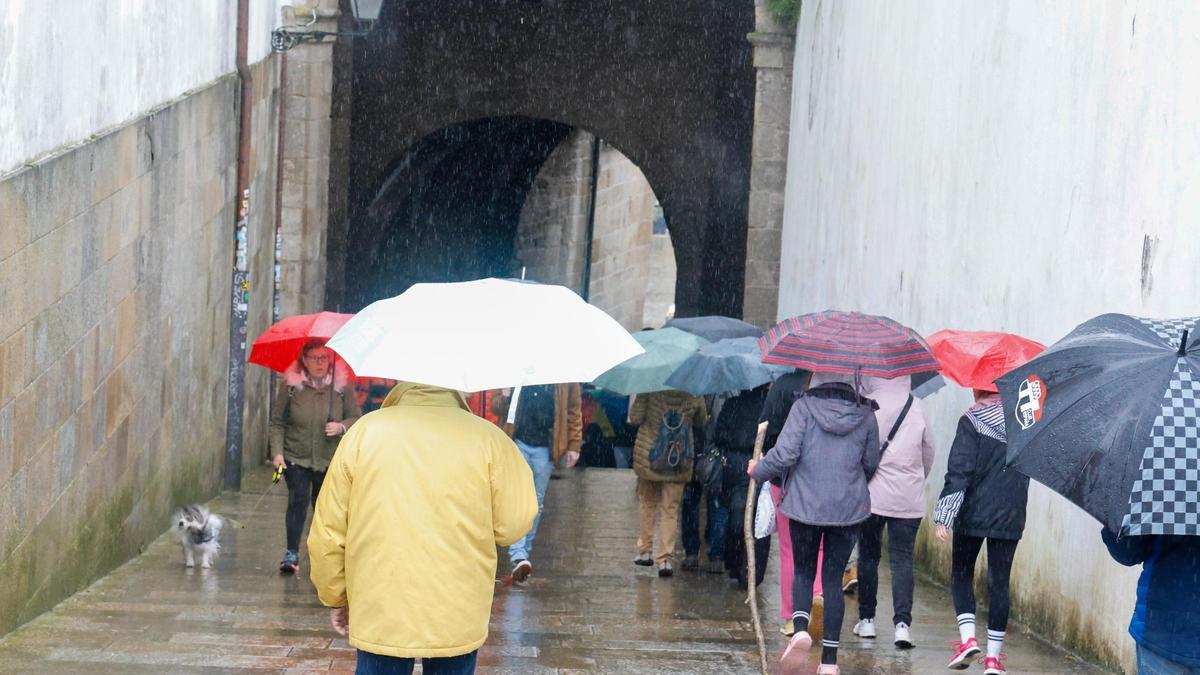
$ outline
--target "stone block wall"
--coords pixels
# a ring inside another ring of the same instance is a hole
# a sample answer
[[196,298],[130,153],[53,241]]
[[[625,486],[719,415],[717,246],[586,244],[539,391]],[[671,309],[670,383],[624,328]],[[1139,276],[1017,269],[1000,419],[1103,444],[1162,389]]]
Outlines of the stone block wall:
[[597,187],[590,292],[590,301],[607,312],[630,331],[640,330],[643,326],[647,293],[653,276],[662,273],[670,273],[672,296],[674,289],[674,271],[653,269],[654,236],[652,232],[655,198],[653,190],[640,169],[614,147],[602,144]]
[[[218,490],[223,465],[239,100],[237,78],[228,76],[97,139],[0,180],[0,524],[0,635],[33,617],[133,555],[164,530],[172,507],[209,497]],[[251,329],[262,330],[270,317],[275,133],[268,113],[276,81],[273,58],[256,67],[255,107],[254,196],[251,201]],[[250,374],[251,399],[265,394],[266,374]],[[251,438],[266,432],[261,414],[254,414],[246,428]]]
[[[333,125],[331,114],[334,71],[334,43],[303,43],[288,51],[282,67],[286,68],[283,108],[284,126],[282,153],[282,193],[281,222],[282,244],[280,254],[279,308],[281,317],[325,310],[326,275],[330,214],[330,160]],[[336,31],[336,0],[322,0],[311,4],[322,7],[314,30]],[[307,18],[298,16],[297,21],[307,22]]]
[[[278,167],[278,131],[280,107],[279,93],[281,57],[273,56],[250,66],[253,85],[251,127],[251,148],[249,164],[251,198],[248,222],[248,245],[250,260],[249,312],[247,326],[247,355],[250,343],[273,323],[274,283],[274,268],[276,256],[276,195]],[[249,469],[265,461],[268,455],[267,440],[272,377],[267,369],[252,365],[246,368],[243,431],[243,469]]]
[[[653,235],[656,199],[653,189],[640,169],[615,147],[600,143],[589,300],[632,331],[665,323],[668,308],[674,302],[676,272],[675,257],[669,234]],[[526,267],[527,278],[565,285],[581,292],[586,252],[588,202],[590,198],[593,135],[575,130],[558,146],[543,165],[524,203],[514,249],[515,268]]]
[[564,285],[582,293],[583,270],[586,254],[587,223],[590,189],[593,136],[585,132],[572,132],[551,154],[542,166],[523,205],[514,247],[517,252],[517,274],[524,265],[527,278],[549,283]]

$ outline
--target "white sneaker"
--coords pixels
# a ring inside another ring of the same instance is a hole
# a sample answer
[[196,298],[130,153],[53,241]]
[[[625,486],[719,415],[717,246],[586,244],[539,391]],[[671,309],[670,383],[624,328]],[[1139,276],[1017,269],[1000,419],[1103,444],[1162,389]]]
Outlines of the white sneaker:
[[862,619],[853,627],[853,633],[860,638],[868,639],[872,639],[876,638],[876,629],[873,619]]
[[895,633],[894,642],[895,646],[901,649],[910,649],[914,647],[911,637],[909,625],[903,623],[898,623],[895,627]]

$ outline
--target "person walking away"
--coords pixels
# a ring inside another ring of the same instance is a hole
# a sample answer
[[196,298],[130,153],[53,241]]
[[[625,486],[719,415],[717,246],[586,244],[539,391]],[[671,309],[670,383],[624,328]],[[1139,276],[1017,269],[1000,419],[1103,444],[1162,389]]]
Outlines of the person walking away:
[[[684,486],[691,478],[695,454],[695,427],[702,427],[707,420],[707,411],[703,399],[680,391],[671,390],[638,395],[630,407],[629,416],[631,424],[638,426],[633,459],[637,482],[640,523],[636,566],[658,566],[658,576],[666,578],[674,575],[674,552],[679,526],[679,507]],[[653,554],[657,516],[658,548]]]
[[[757,433],[757,419],[769,394],[766,385],[753,390],[743,391],[723,405],[714,430],[714,441],[724,455],[725,467],[722,483],[723,490],[722,501],[727,513],[723,558],[725,567],[730,577],[737,579],[739,586],[744,589],[749,585],[744,527],[744,510],[747,499],[754,499],[757,508],[757,495],[749,496],[746,470],[751,460]],[[755,540],[755,584],[762,584],[769,558],[771,538],[767,537]]]
[[[523,387],[518,398],[514,423],[506,428],[532,470],[537,493],[538,513],[528,534],[510,546],[508,551],[514,584],[525,585],[534,570],[530,557],[543,508],[545,495],[555,466],[566,456],[567,467],[573,467],[579,460],[582,441],[581,389],[579,384],[568,384],[529,386]],[[494,399],[494,411],[501,420],[507,421],[510,397],[504,396]]]
[[894,644],[903,650],[914,647],[911,634],[913,596],[914,592],[913,555],[915,540],[925,513],[924,484],[932,468],[934,457],[932,434],[922,402],[911,395],[911,377],[903,376],[893,379],[870,377],[863,380],[864,393],[879,405],[876,415],[879,431],[888,431],[883,444],[879,466],[868,485],[871,499],[871,515],[862,526],[859,548],[860,554],[858,571],[859,621],[852,632],[861,638],[876,638],[875,618],[883,533],[888,531],[888,550],[892,584]]
[[[793,551],[793,622],[795,631],[780,661],[786,672],[804,664],[805,654],[813,644],[808,630],[819,547],[824,540],[824,586],[836,588],[857,538],[859,526],[870,516],[871,504],[867,485],[881,460],[875,403],[857,392],[849,375],[818,373],[813,376],[813,386],[796,401],[771,453],[758,462],[750,462],[748,473],[759,482],[784,477],[780,510],[788,517]],[[817,671],[818,675],[838,675],[837,656],[846,600],[839,592],[825,598],[821,663]]]
[[[724,571],[724,554],[728,514],[723,504],[719,480],[716,491],[703,482],[705,477],[698,475],[694,470],[692,480],[685,485],[680,507],[681,537],[685,555],[682,567],[685,571],[695,571],[700,568],[701,530],[701,504],[703,503],[705,516],[704,539],[708,544],[707,559],[704,566],[706,572],[719,574]],[[704,453],[719,452],[715,442],[717,421],[729,395],[723,394],[704,397],[709,416],[703,434],[697,437],[697,451],[703,448]]]
[[305,344],[297,361],[286,371],[272,407],[269,425],[269,446],[273,464],[277,470],[282,467],[288,491],[288,501],[285,518],[285,554],[279,565],[280,574],[295,574],[299,569],[299,546],[310,502],[315,506],[327,469],[342,436],[361,417],[361,408],[347,368],[334,370],[335,355],[319,340],[311,340]]
[[308,541],[312,564],[311,578],[322,603],[331,608],[332,627],[358,650],[357,674],[412,673],[415,658],[421,658],[426,675],[461,675],[475,672],[476,653],[487,637],[499,546],[512,545],[530,530],[539,508],[531,469],[513,442],[497,426],[471,413],[461,393],[426,385],[401,383],[389,394],[380,410],[360,420],[342,440],[320,495]]
[[[795,400],[809,387],[812,375],[809,371],[797,369],[775,380],[770,388],[758,422],[768,422],[763,451],[768,454],[774,446]],[[790,529],[787,518],[778,508],[782,494],[780,479],[773,479],[770,489],[776,511],[777,535],[780,553],[779,562],[780,616],[784,621],[779,631],[790,639],[795,633],[792,621],[792,582],[794,575]],[[809,631],[814,640],[821,640],[824,601],[822,580],[823,560],[823,548],[819,548],[817,570],[814,578],[813,599]]]
[[981,651],[976,638],[974,581],[977,556],[986,541],[989,608],[987,652],[984,663],[986,675],[1002,675],[1006,673],[1001,650],[1005,636],[1010,607],[1009,583],[1012,564],[1025,524],[1029,478],[1006,467],[1006,433],[1003,408],[998,393],[975,390],[976,403],[960,418],[948,459],[945,484],[935,508],[934,519],[937,540],[947,542],[953,529],[951,590],[960,633],[948,669],[965,669]]
[[1137,646],[1137,667],[1139,675],[1200,675],[1200,633],[1196,625],[1196,608],[1200,603],[1200,586],[1196,577],[1200,572],[1200,537],[1168,536],[1120,536],[1105,528],[1102,532],[1102,538],[1114,560],[1125,566],[1142,565],[1142,572],[1137,585],[1137,599],[1129,630]]

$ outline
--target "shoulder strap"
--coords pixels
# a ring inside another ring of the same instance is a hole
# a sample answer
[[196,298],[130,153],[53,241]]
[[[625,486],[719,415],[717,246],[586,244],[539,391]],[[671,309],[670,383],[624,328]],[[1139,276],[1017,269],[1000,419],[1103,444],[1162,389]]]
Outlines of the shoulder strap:
[[886,451],[891,442],[894,438],[902,424],[914,401],[914,398],[910,393],[905,403],[896,420],[888,434],[886,439],[881,448],[881,452]]
[[902,424],[913,403],[914,399],[910,393],[905,404],[886,438],[889,443],[895,436]]

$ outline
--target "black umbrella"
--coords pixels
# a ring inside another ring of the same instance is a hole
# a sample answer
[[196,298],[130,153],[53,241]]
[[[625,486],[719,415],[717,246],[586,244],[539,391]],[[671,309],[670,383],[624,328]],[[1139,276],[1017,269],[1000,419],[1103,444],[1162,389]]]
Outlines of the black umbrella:
[[758,338],[763,334],[763,330],[749,323],[734,318],[716,315],[672,319],[666,323],[666,327],[673,327],[703,338],[711,342],[727,339],[745,337],[751,337]]
[[1070,499],[1115,532],[1133,535],[1200,535],[1200,325],[1200,317],[1171,320],[1144,319],[1108,313],[1084,323],[1037,358],[996,380],[1005,406],[1009,465]]

